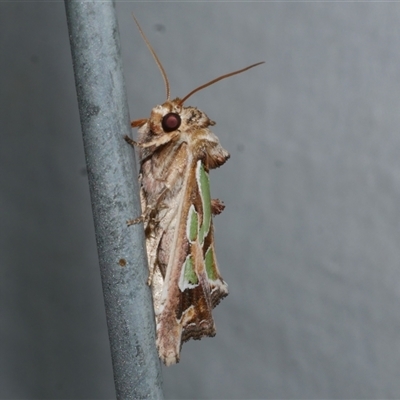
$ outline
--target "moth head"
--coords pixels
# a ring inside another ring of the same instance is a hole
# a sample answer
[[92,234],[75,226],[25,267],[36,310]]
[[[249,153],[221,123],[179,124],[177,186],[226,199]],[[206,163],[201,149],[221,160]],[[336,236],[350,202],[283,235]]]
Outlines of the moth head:
[[[157,106],[154,110],[153,108],[152,116],[157,107],[164,107],[168,104],[172,104],[180,110],[172,110],[163,114],[161,125],[164,132],[171,132],[178,129],[181,124],[181,119],[180,112],[182,109],[184,102],[195,93],[221,80],[246,71],[266,62],[259,62],[242,69],[223,75],[210,81],[209,82],[198,87],[193,90],[181,99],[178,98],[172,101],[170,99],[170,85],[165,70],[148,40],[134,15],[132,14],[134,20],[148,48],[156,62],[156,63],[160,70],[165,84],[167,101],[161,106]],[[134,127],[141,126],[149,120],[143,119],[141,120],[133,121],[132,126]],[[162,132],[152,132],[160,134]]]
[[182,121],[181,115],[183,107],[175,100],[171,101],[167,100],[164,104],[154,107],[151,113],[151,115],[148,121],[150,125],[150,129],[153,134],[158,135],[175,131],[179,129],[181,125]]

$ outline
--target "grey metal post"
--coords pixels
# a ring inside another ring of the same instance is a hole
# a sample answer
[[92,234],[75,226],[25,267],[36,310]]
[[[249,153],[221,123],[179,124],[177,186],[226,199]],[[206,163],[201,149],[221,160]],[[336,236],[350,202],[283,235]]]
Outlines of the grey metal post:
[[101,274],[112,358],[117,399],[163,399],[161,369],[155,345],[155,330],[151,294],[146,282],[148,274],[142,225],[127,227],[126,220],[140,216],[137,176],[133,151],[122,138],[130,132],[129,116],[121,63],[119,36],[114,1],[83,1],[65,0],[66,8],[85,151]]

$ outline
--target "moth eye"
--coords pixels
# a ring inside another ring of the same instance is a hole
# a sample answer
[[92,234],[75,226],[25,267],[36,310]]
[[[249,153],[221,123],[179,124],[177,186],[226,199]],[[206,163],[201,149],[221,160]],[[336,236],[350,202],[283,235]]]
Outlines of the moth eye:
[[162,127],[165,132],[171,132],[177,129],[178,129],[181,124],[181,119],[178,113],[168,113],[163,117],[162,122]]

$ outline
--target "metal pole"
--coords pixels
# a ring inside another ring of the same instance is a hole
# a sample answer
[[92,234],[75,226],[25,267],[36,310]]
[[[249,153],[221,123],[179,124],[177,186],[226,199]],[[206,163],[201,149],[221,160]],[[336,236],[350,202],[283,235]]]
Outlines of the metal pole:
[[126,220],[140,216],[141,210],[138,195],[138,182],[133,151],[122,138],[131,131],[121,61],[119,35],[114,2],[90,0],[83,1],[65,0],[66,9],[86,159],[103,289],[117,398],[122,399],[163,399],[161,369],[155,345],[155,324],[150,290],[146,284],[148,273],[142,224],[127,227]]

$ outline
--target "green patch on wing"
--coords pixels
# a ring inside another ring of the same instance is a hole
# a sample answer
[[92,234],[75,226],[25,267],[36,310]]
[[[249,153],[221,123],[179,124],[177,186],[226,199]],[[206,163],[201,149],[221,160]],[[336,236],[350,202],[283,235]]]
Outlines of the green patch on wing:
[[187,224],[187,237],[190,242],[192,242],[196,240],[198,232],[198,215],[193,205],[191,205],[189,210]]
[[202,223],[199,230],[199,240],[202,246],[204,244],[204,239],[207,235],[209,231],[211,224],[211,200],[209,178],[208,174],[205,170],[202,162],[199,159],[197,169],[197,179],[199,187],[201,197],[202,201],[203,214]]
[[214,281],[218,279],[219,278],[215,267],[215,258],[213,250],[211,246],[210,246],[207,251],[205,255],[205,266],[207,275],[210,280]]
[[193,264],[192,256],[190,255],[189,254],[185,261],[184,268],[184,283],[188,283],[191,285],[197,285],[198,283],[198,278],[195,272]]

